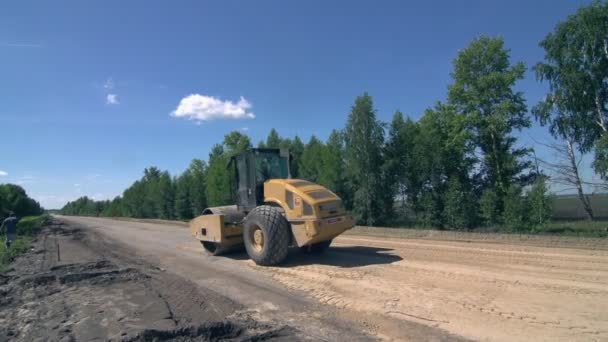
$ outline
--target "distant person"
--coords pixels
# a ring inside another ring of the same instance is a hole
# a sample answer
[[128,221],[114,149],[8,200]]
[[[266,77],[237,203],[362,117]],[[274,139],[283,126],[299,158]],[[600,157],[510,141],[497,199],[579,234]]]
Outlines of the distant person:
[[14,213],[10,212],[8,217],[3,221],[0,228],[0,232],[5,232],[6,238],[5,244],[7,249],[9,249],[11,245],[16,238],[17,233],[16,231],[18,220]]

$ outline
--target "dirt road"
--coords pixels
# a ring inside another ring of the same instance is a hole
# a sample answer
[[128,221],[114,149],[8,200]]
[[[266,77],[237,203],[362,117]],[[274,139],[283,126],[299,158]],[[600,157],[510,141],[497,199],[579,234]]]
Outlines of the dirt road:
[[255,312],[249,311],[237,303],[212,291],[201,288],[184,278],[178,276],[131,255],[130,250],[116,244],[107,244],[90,233],[55,222],[40,233],[28,251],[11,264],[11,269],[0,274],[0,341],[119,341],[124,342],[147,341],[233,341],[316,340],[286,324],[258,319]]
[[[67,307],[63,310],[40,313],[34,305],[30,316],[63,316],[59,323],[52,326],[52,336],[77,336],[84,333],[80,321],[104,322],[97,333],[77,340],[106,336],[123,341],[122,334],[135,341],[141,336],[180,337],[182,333],[193,334],[202,341],[218,339],[241,341],[256,340],[369,341],[379,338],[375,312],[366,313],[325,305],[307,294],[291,290],[268,275],[255,269],[244,253],[218,258],[203,255],[200,244],[189,236],[189,232],[183,225],[150,223],[79,217],[57,217],[64,225],[64,229],[78,232],[59,237],[52,236],[53,242],[37,247],[33,255],[40,258],[25,257],[24,264],[45,265],[42,272],[24,275],[19,272],[20,266],[15,266],[11,281],[13,289],[18,289],[23,279],[46,279],[50,272],[53,286],[39,293],[39,287],[26,288],[25,293],[35,292],[37,298],[46,298],[45,293],[61,291],[56,297],[62,298],[73,295],[74,291],[63,283],[63,268],[77,268],[74,273],[90,277],[87,270],[100,262],[103,269],[109,260],[109,268],[98,270],[92,273],[123,272],[131,270],[144,276],[128,283],[114,282],[100,284],[85,282],[81,283],[75,299],[66,302],[61,299],[47,303],[46,307]],[[386,325],[391,337],[400,340],[463,340],[457,336],[440,329],[398,318],[386,318],[381,320]],[[4,326],[23,341],[29,341],[45,332],[45,326],[23,327],[19,309],[21,294],[9,291],[8,298],[16,301],[10,309],[0,310],[0,336]],[[87,311],[98,303],[90,303],[87,297],[110,298],[109,289],[119,290],[123,286],[125,293],[114,299],[105,312],[121,311],[121,315],[105,315]],[[160,296],[170,312],[151,309]],[[136,301],[133,297],[142,287],[151,290],[141,295]],[[209,324],[229,329],[209,330]],[[212,331],[216,339],[207,338]],[[77,305],[80,300],[88,305]],[[0,299],[3,294],[0,283]]]
[[397,317],[434,326],[475,340],[528,341],[587,340],[608,341],[608,251],[559,248],[544,248],[509,245],[440,241],[391,240],[356,236],[340,237],[335,244],[336,253],[322,265],[266,269],[256,267],[290,288],[306,291],[323,302],[336,306],[377,313],[382,317]]
[[365,339],[369,336],[357,335],[359,329],[374,337],[399,340],[432,340],[466,338],[477,340],[513,341],[518,340],[608,340],[608,244],[596,243],[590,248],[542,247],[493,241],[490,236],[478,241],[451,241],[427,239],[382,238],[359,235],[344,235],[335,240],[328,254],[313,258],[294,252],[290,254],[288,263],[280,267],[257,267],[242,254],[225,257],[205,257],[198,243],[190,238],[185,227],[178,225],[120,221],[104,219],[71,217],[62,219],[71,224],[122,242],[138,256],[192,281],[203,289],[210,289],[246,308],[258,308],[257,315],[271,321],[284,322],[304,335],[330,340]]

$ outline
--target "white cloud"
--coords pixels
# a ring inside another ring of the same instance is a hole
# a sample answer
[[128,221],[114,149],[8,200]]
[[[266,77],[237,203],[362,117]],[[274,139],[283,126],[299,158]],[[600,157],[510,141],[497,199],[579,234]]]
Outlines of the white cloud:
[[103,88],[109,90],[115,89],[114,88],[114,82],[112,78],[108,78],[103,85]]
[[241,96],[237,103],[228,100],[224,101],[215,97],[197,94],[193,94],[186,97],[182,98],[177,108],[171,114],[171,116],[193,120],[198,122],[216,119],[236,119],[255,118],[254,113],[247,111],[252,107],[251,103]]
[[241,130],[245,132],[249,131],[249,127],[241,127]]
[[8,173],[2,170],[0,170],[0,177],[8,176]]
[[106,97],[106,103],[112,105],[114,105],[119,104],[118,97],[116,94],[108,94]]
[[110,77],[106,79],[106,80],[102,85],[103,90],[106,95],[105,100],[106,98],[106,104],[111,105],[116,105],[120,103],[118,97],[118,96],[115,91],[116,86],[114,81],[112,77]]

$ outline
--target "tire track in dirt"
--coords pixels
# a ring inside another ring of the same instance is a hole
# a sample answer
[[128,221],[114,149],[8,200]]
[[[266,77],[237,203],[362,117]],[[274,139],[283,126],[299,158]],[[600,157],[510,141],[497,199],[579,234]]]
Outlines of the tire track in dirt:
[[110,245],[99,239],[84,236],[79,230],[56,224],[44,229],[29,251],[15,260],[6,274],[0,274],[0,341],[91,341],[96,340],[119,341],[184,341],[188,340],[217,341],[313,340],[292,327],[263,320],[236,303],[211,291],[200,289],[195,284],[173,274],[168,273],[132,256],[128,252],[116,245]]
[[[325,304],[331,305],[340,310],[352,310],[421,323],[474,339],[486,339],[507,341],[520,340],[558,340],[567,341],[577,339],[608,340],[608,250],[585,250],[498,244],[481,242],[425,241],[370,238],[349,235],[338,239],[325,256],[306,265],[297,260],[282,267],[259,267],[249,261],[243,261],[256,270],[269,275],[276,281],[295,291],[303,292]],[[378,249],[375,253],[356,253],[358,245]],[[359,259],[348,266],[331,260],[342,260],[348,258]],[[389,262],[374,262],[374,258],[381,258],[385,256],[398,257]]]
[[[182,226],[84,217],[58,217],[71,226],[81,228],[92,241],[91,248],[101,253],[101,257],[109,259],[121,266],[134,265],[155,274],[171,273],[197,288],[184,287],[184,283],[163,279],[157,283],[154,277],[150,281],[154,288],[162,287],[162,299],[171,303],[171,316],[183,324],[194,318],[201,319],[210,315],[224,317],[226,321],[243,322],[246,327],[256,327],[257,322],[264,323],[250,333],[257,340],[262,339],[332,341],[343,339],[354,341],[373,340],[373,335],[368,334],[350,320],[341,315],[335,315],[332,307],[318,304],[316,300],[294,293],[264,274],[253,271],[239,260],[240,256],[224,257],[205,256],[199,243],[191,237],[188,230]],[[420,336],[441,337],[446,335],[445,331],[440,331],[409,323],[408,329],[414,335]],[[265,325],[281,328],[275,335],[257,334]],[[175,331],[192,337],[202,332],[195,331]],[[203,294],[203,301],[193,300],[195,293]],[[236,307],[237,311],[229,316],[224,316]]]
[[[326,255],[310,257],[292,250],[285,264],[279,267],[258,267],[241,255],[221,257],[205,257],[183,226],[82,218],[76,220],[114,239],[118,239],[148,258],[158,258],[163,267],[170,267],[201,285],[216,288],[249,305],[261,301],[249,299],[258,296],[275,308],[263,310],[264,315],[276,315],[277,303],[291,310],[299,310],[303,316],[280,313],[284,317],[294,317],[298,320],[321,316],[321,311],[332,317],[347,319],[352,326],[363,327],[369,333],[386,340],[451,340],[462,336],[476,340],[515,341],[533,341],[608,340],[608,240],[513,236],[457,233],[441,234],[436,232],[414,239],[348,234],[338,237]],[[303,309],[300,300],[308,302],[307,297],[324,304],[318,311]]]

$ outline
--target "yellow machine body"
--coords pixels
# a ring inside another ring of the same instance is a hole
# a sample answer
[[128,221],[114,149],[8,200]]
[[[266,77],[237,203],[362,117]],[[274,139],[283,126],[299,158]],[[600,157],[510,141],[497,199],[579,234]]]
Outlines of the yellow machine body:
[[[351,215],[347,214],[339,197],[325,187],[305,180],[295,179],[272,179],[264,182],[264,204],[282,208],[285,217],[290,224],[292,235],[292,244],[301,247],[332,239],[354,226],[354,220]],[[210,208],[202,215],[189,222],[192,235],[199,240],[217,243],[221,248],[237,246],[243,243],[243,223],[246,213],[239,211],[236,206]]]
[[199,240],[212,242],[220,244],[225,247],[229,247],[241,244],[243,243],[242,233],[243,229],[242,224],[235,225],[231,224],[226,224],[224,214],[212,214],[210,215],[201,215],[194,219],[190,222],[191,232],[195,238]]
[[294,244],[300,247],[332,239],[355,225],[352,217],[346,213],[341,200],[338,196],[323,186],[305,180],[295,179],[273,179],[264,183],[264,203],[273,203],[283,208],[286,218],[291,225]]

